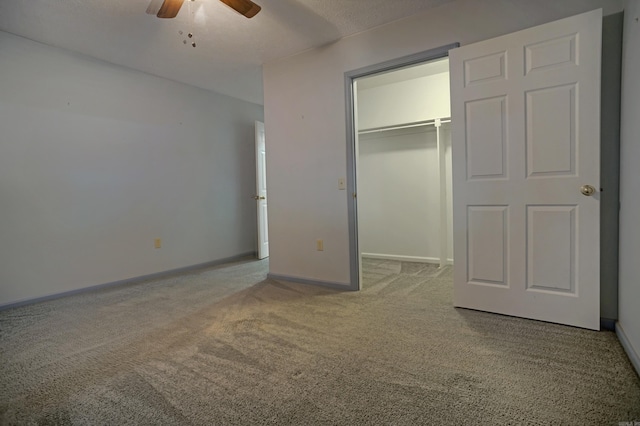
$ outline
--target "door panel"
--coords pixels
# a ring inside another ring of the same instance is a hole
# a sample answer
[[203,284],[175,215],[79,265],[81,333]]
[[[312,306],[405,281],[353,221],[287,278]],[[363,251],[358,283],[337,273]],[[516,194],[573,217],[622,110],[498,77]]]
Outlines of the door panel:
[[467,178],[471,180],[490,178],[506,178],[506,134],[505,129],[506,115],[506,100],[504,96],[473,101],[466,104],[466,118],[465,122],[468,136],[466,140],[467,158]]
[[540,176],[575,175],[576,155],[576,106],[576,84],[572,84],[553,88],[531,91],[526,93],[526,136],[527,158],[527,172],[528,177]]
[[595,329],[599,329],[599,194],[581,195],[580,186],[587,184],[599,189],[600,117],[600,64],[602,12],[598,10],[456,49],[450,51],[453,130],[454,266],[454,306],[469,308]]
[[575,254],[576,240],[576,206],[527,206],[527,289],[562,292],[575,294],[576,261]]
[[507,285],[506,270],[508,263],[507,238],[509,230],[507,225],[508,215],[508,206],[468,206],[468,221],[468,279],[468,283],[498,285],[503,286]]

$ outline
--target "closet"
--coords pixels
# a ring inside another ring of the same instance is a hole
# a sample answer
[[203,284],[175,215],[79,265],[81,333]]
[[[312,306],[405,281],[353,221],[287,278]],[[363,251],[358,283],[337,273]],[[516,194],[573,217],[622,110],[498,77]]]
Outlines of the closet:
[[359,79],[355,83],[357,142],[358,243],[361,257],[368,258],[434,263],[442,266],[453,263],[451,180],[451,144],[448,60],[444,59],[412,67]]

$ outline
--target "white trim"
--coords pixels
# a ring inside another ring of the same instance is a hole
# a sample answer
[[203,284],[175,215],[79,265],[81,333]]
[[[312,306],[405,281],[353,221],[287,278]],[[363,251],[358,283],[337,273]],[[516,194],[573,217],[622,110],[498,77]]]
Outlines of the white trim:
[[428,263],[439,264],[441,259],[434,257],[407,256],[387,254],[369,253],[362,253],[361,257],[365,258],[402,261],[422,263]]
[[635,369],[637,374],[640,376],[640,357],[633,347],[631,343],[625,333],[620,323],[616,322],[615,326],[616,334],[631,363]]
[[365,134],[381,132],[404,129],[423,126],[432,126],[439,127],[439,123],[451,123],[451,117],[444,118],[438,118],[421,121],[406,123],[402,124],[385,126],[358,130],[358,134]]

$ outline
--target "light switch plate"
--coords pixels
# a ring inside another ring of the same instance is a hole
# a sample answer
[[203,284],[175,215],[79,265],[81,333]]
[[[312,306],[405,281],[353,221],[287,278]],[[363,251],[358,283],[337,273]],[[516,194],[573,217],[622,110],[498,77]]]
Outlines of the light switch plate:
[[341,190],[345,190],[346,188],[346,179],[344,178],[339,178],[338,181],[338,189]]

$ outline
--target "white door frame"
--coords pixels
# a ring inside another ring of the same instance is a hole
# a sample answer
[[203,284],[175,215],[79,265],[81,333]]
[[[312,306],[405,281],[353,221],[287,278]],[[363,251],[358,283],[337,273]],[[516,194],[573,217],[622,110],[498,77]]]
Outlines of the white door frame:
[[258,240],[257,255],[258,259],[263,259],[269,256],[268,233],[267,195],[266,182],[266,160],[263,158],[261,162],[262,151],[264,151],[265,143],[264,123],[255,120],[255,151],[256,173],[256,194],[254,197],[256,201],[257,211],[257,242]]
[[449,50],[460,46],[459,42],[392,60],[351,71],[345,73],[346,114],[347,150],[347,179],[349,246],[350,270],[350,290],[360,290],[361,286],[360,261],[358,242],[357,207],[357,191],[356,172],[357,150],[356,143],[357,139],[354,113],[356,105],[356,100],[354,88],[354,83],[356,79],[387,71],[391,71],[447,57]]

